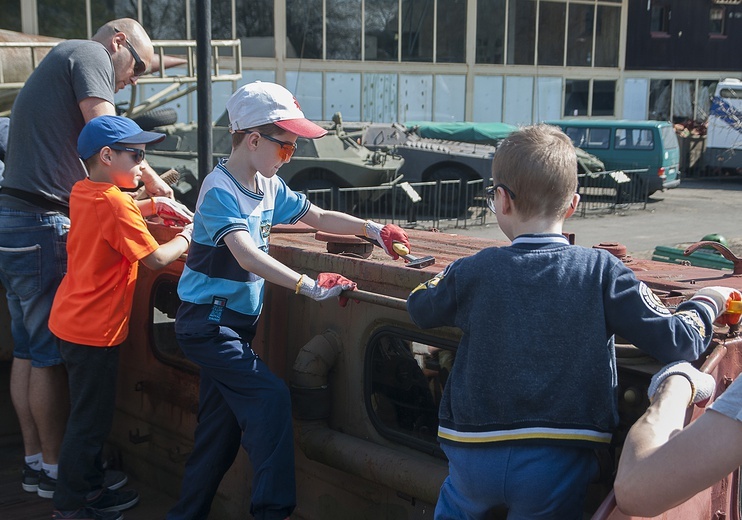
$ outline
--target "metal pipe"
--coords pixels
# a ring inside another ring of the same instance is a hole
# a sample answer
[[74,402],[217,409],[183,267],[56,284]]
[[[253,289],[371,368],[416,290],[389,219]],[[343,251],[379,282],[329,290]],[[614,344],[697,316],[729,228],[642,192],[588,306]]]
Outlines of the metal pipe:
[[212,168],[212,115],[211,62],[211,0],[197,0],[196,5],[197,33],[197,82],[198,88],[197,92],[198,136],[198,175],[199,187]]
[[343,291],[342,295],[351,299],[359,301],[378,305],[400,310],[406,311],[407,307],[407,301],[408,300],[376,293],[356,289],[352,291]]

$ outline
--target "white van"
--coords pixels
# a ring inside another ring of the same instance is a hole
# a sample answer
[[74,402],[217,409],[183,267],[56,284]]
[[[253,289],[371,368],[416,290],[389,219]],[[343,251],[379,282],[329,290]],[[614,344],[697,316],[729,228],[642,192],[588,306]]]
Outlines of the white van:
[[742,169],[742,80],[729,78],[719,82],[712,100],[708,121],[705,156],[706,165],[708,169],[726,168],[735,169]]

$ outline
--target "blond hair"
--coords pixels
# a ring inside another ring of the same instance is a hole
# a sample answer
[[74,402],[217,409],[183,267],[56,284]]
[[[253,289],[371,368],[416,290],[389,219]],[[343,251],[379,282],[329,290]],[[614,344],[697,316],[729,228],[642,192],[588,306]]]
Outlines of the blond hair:
[[501,183],[508,187],[516,196],[513,202],[520,216],[526,220],[539,217],[556,218],[563,219],[578,188],[576,152],[571,141],[558,127],[542,124],[538,124],[521,128],[506,138],[495,153],[492,165],[493,184]]

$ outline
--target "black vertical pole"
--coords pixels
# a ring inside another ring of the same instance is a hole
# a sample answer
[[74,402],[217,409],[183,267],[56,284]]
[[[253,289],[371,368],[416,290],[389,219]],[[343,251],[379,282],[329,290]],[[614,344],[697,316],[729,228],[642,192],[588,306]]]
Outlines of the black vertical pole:
[[198,169],[199,187],[205,177],[212,169],[212,102],[211,79],[211,0],[196,0],[197,75],[197,97],[198,137]]

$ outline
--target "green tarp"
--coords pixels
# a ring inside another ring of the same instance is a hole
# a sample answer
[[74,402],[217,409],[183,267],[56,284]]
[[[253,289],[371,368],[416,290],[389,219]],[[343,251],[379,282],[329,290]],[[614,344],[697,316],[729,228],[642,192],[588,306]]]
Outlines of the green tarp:
[[494,144],[494,142],[503,139],[518,128],[516,126],[504,123],[482,123],[460,122],[445,123],[439,122],[413,121],[404,123],[409,130],[417,126],[417,132],[421,137],[457,141]]

